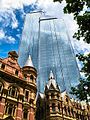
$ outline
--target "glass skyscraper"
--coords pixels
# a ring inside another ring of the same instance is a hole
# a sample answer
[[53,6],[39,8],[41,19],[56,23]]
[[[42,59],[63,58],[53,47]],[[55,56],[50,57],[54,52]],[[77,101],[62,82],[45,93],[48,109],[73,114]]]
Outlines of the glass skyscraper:
[[60,87],[61,91],[67,90],[65,91],[70,92],[71,85],[72,86],[74,86],[78,84],[79,78],[80,77],[78,68],[73,50],[70,39],[69,38],[65,25],[65,24],[62,19],[58,19],[53,17],[47,16],[45,16],[42,12],[38,12],[36,13],[32,13],[27,15],[25,21],[21,42],[19,50],[19,62],[21,65],[22,66],[24,65],[27,58],[29,54],[31,55],[34,66],[37,68],[38,72],[38,79],[37,83],[38,87],[38,90],[42,92],[44,91],[44,87],[48,80],[48,77],[51,70],[52,70],[55,76],[56,80]]

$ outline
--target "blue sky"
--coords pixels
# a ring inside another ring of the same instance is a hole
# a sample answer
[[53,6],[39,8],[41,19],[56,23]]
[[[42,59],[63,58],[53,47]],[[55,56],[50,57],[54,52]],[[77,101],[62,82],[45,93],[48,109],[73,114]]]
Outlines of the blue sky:
[[61,4],[57,2],[55,3],[51,0],[31,0],[1,0],[0,3],[0,57],[2,58],[7,57],[7,55],[8,51],[12,50],[16,50],[18,52],[20,42],[22,34],[22,32],[24,24],[25,15],[31,12],[32,11],[39,9],[43,9],[45,12],[47,14],[52,16],[52,15],[57,17],[63,19],[65,23],[67,28],[68,28],[68,32],[73,46],[75,51],[82,52],[86,52],[86,53],[90,51],[90,46],[86,44],[82,41],[78,41],[72,38],[73,33],[77,30],[78,27],[76,23],[73,19],[73,15],[65,15],[63,12],[63,7],[65,6],[65,2],[64,2]]
[[3,58],[7,56],[8,51],[12,50],[16,50],[18,53],[18,50],[20,42],[21,37],[24,24],[25,15],[30,12],[34,10],[35,8],[36,10],[36,5],[31,4],[29,5],[24,5],[23,3],[23,8],[17,8],[15,9],[11,8],[7,9],[7,8],[0,9],[0,57],[2,57]]

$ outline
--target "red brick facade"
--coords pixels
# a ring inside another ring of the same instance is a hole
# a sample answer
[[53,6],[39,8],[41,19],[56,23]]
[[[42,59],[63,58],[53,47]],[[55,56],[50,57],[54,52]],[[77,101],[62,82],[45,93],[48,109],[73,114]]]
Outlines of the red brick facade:
[[18,57],[17,53],[14,51],[12,51],[8,53],[8,58],[2,59],[0,59],[0,119],[5,120],[34,120],[35,118],[35,112],[36,106],[35,101],[37,89],[36,86],[36,81],[37,73],[36,69],[32,66],[25,66],[22,68],[21,69],[17,61]]

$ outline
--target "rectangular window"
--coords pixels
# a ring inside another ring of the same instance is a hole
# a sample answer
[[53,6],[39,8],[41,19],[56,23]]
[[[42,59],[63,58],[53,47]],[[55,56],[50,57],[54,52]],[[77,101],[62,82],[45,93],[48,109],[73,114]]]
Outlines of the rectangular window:
[[15,74],[17,77],[18,75],[18,71],[16,69]]
[[29,101],[28,100],[29,91],[26,91],[25,94],[25,100]]
[[5,114],[11,115],[14,116],[15,109],[15,105],[11,104],[7,104]]
[[8,109],[8,114],[11,115],[12,115],[12,111],[13,109],[14,108],[10,107]]
[[2,63],[1,69],[4,69],[5,67],[4,63],[3,65]]

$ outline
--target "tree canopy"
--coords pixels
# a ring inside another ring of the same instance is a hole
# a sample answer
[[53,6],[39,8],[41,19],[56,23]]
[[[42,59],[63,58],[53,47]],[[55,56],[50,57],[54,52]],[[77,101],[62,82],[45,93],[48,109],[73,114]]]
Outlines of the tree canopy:
[[78,59],[83,63],[83,68],[82,66],[81,72],[84,74],[85,78],[84,79],[80,79],[80,83],[76,86],[78,87],[73,87],[71,88],[72,92],[70,92],[78,97],[76,98],[79,98],[81,100],[86,100],[86,102],[90,102],[90,52],[88,55],[84,55],[80,54],[77,55]]
[[[75,33],[73,37],[74,37],[78,40],[84,39],[82,40],[84,41],[89,44],[90,44],[90,0],[65,0],[66,2],[66,6],[64,8],[64,13],[70,13],[68,14],[72,13],[74,17],[74,18],[77,22],[78,26],[79,26],[77,31]],[[81,71],[85,76],[85,77],[80,79],[80,83],[75,87],[73,87],[71,88],[72,92],[71,93],[75,95],[77,95],[75,96],[81,100],[87,100],[85,101],[90,102],[90,52],[88,55],[80,54],[77,55],[78,58],[83,64]],[[64,0],[54,0],[54,2],[59,1],[60,3]]]
[[[66,6],[64,8],[64,13],[70,13],[68,14],[73,13],[74,17],[74,18],[77,22],[78,26],[79,24],[78,31],[74,34],[74,38],[75,36],[79,41],[81,37],[85,42],[90,43],[90,26],[89,28],[90,24],[90,7],[89,9],[90,5],[90,1],[88,0],[65,0],[66,2]],[[64,0],[53,0],[56,2],[57,1],[61,2]]]

